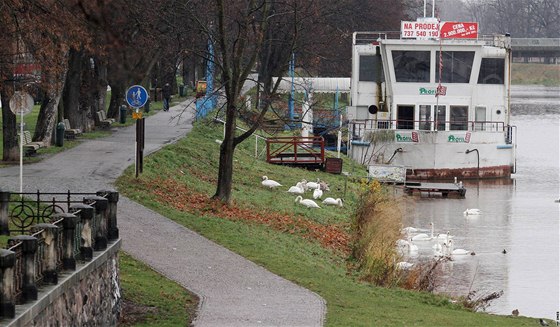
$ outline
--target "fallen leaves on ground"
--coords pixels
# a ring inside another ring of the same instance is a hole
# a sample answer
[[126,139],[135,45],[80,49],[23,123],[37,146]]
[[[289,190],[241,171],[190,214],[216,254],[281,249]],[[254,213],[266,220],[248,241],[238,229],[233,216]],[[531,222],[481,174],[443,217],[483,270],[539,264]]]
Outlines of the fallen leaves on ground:
[[186,185],[170,178],[166,179],[160,179],[144,181],[147,190],[153,194],[158,202],[171,206],[178,210],[186,212],[204,215],[210,215],[231,220],[242,220],[249,221],[269,226],[280,231],[292,234],[300,234],[306,238],[317,240],[325,247],[345,253],[349,253],[349,235],[337,225],[323,225],[307,220],[300,216],[296,216],[263,210],[259,211],[243,208],[233,205],[228,206],[217,200],[214,200],[205,194],[195,192]]

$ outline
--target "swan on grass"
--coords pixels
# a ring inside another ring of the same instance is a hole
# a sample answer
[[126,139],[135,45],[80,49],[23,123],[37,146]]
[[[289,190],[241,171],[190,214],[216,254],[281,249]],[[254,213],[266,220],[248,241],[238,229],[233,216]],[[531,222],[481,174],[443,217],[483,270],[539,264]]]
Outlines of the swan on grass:
[[319,184],[316,189],[313,192],[313,198],[316,199],[320,199],[323,195],[323,191],[321,190]]
[[317,178],[317,182],[306,182],[307,189],[318,189],[316,188],[320,187],[320,180],[321,179]]
[[303,199],[302,196],[297,196],[295,200],[295,202],[298,202],[303,205],[309,208],[320,208],[320,206],[312,200],[308,199]]
[[462,213],[466,216],[471,215],[480,215],[481,213],[480,209],[472,208],[468,209],[467,209]]
[[328,205],[336,205],[340,207],[344,206],[343,205],[343,203],[342,199],[339,198],[335,199],[331,197],[326,197],[322,202],[323,204]]
[[291,186],[289,190],[287,191],[288,193],[299,194],[304,194],[305,191],[304,190],[303,184],[300,182],[298,182],[295,186]]
[[263,186],[271,188],[271,189],[277,187],[282,186],[281,184],[273,180],[268,179],[268,177],[266,176],[262,176],[262,181],[261,183]]

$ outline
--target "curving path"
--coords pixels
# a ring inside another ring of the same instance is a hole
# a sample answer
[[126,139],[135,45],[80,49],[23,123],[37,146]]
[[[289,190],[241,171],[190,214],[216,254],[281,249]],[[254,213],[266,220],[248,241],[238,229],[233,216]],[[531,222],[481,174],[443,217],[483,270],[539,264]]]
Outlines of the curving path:
[[[322,326],[325,314],[325,301],[317,295],[278,276],[211,241],[126,198],[121,196],[118,206],[118,225],[123,244],[122,249],[198,295],[201,299],[195,326]],[[115,129],[111,136],[101,139],[85,141],[78,146],[35,164],[25,165],[23,169],[24,192],[33,192],[39,189],[43,192],[94,192],[101,189],[113,188],[113,182],[128,166],[134,164],[135,126]],[[169,112],[160,112],[146,119],[145,150],[146,155],[184,136],[191,130],[194,113],[192,108],[184,109],[189,101],[171,108]],[[19,166],[0,169],[0,189],[17,192],[19,188]],[[181,119],[170,119],[181,115]]]

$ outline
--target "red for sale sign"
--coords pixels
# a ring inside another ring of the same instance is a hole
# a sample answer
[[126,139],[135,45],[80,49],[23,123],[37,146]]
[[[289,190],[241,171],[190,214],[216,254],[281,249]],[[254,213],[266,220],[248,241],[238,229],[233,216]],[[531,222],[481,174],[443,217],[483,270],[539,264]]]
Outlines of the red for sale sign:
[[478,24],[473,22],[442,22],[440,30],[440,38],[478,38]]

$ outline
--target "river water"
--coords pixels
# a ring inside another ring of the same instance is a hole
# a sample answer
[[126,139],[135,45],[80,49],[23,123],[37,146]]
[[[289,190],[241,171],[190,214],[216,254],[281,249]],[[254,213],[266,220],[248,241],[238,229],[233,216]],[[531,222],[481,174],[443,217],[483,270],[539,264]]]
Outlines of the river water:
[[[560,164],[559,125],[560,115],[560,87],[517,86],[512,89],[512,124],[517,126],[517,171],[510,180],[476,181],[466,182],[467,191],[465,199],[449,199],[422,197],[415,197],[404,218],[411,226],[429,228],[429,223],[433,222],[436,234],[449,232],[453,236],[455,247],[474,251],[476,255],[458,257],[442,266],[444,273],[437,290],[457,295],[465,295],[474,290],[479,296],[503,290],[503,296],[491,302],[486,312],[508,315],[516,308],[520,315],[556,319],[556,313],[560,308],[559,230],[560,204],[555,202],[560,196],[559,168]],[[432,243],[418,241],[420,259],[429,257],[433,255]],[[483,214],[477,216],[464,216],[462,212],[468,208],[479,208]]]

